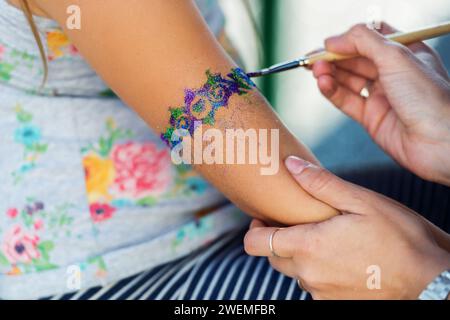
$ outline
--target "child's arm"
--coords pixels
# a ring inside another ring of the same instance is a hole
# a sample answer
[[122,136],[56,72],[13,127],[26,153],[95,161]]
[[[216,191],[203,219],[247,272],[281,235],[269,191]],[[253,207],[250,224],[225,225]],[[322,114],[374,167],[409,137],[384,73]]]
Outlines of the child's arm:
[[[204,87],[207,81],[206,70],[219,74],[219,78],[209,78],[210,82],[219,83],[224,79],[234,79],[227,76],[235,66],[209,31],[193,2],[189,0],[107,0],[35,0],[35,4],[66,28],[67,6],[75,4],[81,8],[81,30],[64,30],[81,53],[112,89],[158,133],[170,133],[170,128],[180,124],[169,123],[170,118],[169,107],[179,107],[189,103],[193,107],[199,96],[198,90],[193,96],[194,101],[184,102],[189,99],[186,89],[198,89]],[[255,88],[249,88],[244,76],[234,75],[235,85],[228,83],[229,99],[221,100],[216,111],[208,120],[204,129],[214,127],[224,132],[225,128],[279,129],[280,140],[279,171],[276,175],[261,175],[260,165],[205,165],[195,165],[198,171],[237,205],[252,216],[289,224],[323,220],[336,214],[335,210],[304,193],[284,168],[283,161],[288,155],[296,155],[317,162],[313,156],[286,128]],[[201,110],[202,105],[197,105],[200,119],[211,115]],[[180,119],[179,110],[172,113],[173,120]]]

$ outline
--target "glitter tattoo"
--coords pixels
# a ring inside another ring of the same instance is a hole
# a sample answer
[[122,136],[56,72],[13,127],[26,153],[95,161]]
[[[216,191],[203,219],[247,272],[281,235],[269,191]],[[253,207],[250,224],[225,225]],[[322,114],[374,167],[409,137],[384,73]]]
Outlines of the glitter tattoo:
[[230,97],[235,94],[239,95],[243,95],[256,86],[248,76],[239,68],[235,68],[224,78],[220,73],[214,74],[206,70],[207,82],[199,89],[185,89],[184,106],[169,109],[170,115],[170,126],[161,134],[161,138],[172,148],[182,141],[170,141],[175,130],[182,129],[189,131],[190,135],[193,136],[195,129],[201,124],[214,125],[217,109],[224,107],[228,107]]

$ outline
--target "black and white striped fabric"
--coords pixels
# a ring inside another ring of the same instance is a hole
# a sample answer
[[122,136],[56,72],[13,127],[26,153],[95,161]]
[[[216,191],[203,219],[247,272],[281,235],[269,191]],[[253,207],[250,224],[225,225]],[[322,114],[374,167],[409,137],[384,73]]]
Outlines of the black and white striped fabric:
[[191,300],[235,300],[278,300],[305,299],[307,294],[299,290],[295,281],[280,274],[272,269],[266,259],[246,256],[242,244],[242,240],[245,233],[244,231],[229,234],[212,245],[184,258],[125,279],[108,286],[89,289],[50,298],[60,300],[82,300],[86,299],[99,300],[176,300],[180,299]]
[[[311,299],[310,295],[300,290],[295,280],[286,277],[271,268],[266,258],[249,257],[245,254],[242,242],[246,230],[231,233],[206,248],[176,261],[122,280],[114,284],[104,287],[99,287],[59,296],[50,297],[46,299],[78,300],[80,299],[125,300],[139,299],[144,300],[164,299],[176,300],[180,299],[191,300],[296,300]],[[340,175],[345,179],[374,190],[395,199],[422,214],[428,219],[446,231],[450,232],[450,188],[424,181],[405,171],[397,168],[381,168],[367,171],[354,172]]]

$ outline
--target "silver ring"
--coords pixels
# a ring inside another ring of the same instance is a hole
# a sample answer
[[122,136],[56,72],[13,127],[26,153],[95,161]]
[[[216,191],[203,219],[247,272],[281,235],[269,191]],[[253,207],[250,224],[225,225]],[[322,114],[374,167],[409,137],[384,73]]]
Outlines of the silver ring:
[[373,85],[373,82],[369,80],[368,80],[365,85],[361,90],[360,92],[360,96],[366,99],[370,97],[370,91]]
[[303,286],[301,282],[301,280],[299,277],[297,280],[297,283],[299,287],[302,291],[306,291]]
[[278,228],[274,230],[271,234],[269,238],[269,247],[270,251],[274,257],[282,258],[280,256],[275,253],[273,243],[274,236],[276,233],[277,232],[283,228]]

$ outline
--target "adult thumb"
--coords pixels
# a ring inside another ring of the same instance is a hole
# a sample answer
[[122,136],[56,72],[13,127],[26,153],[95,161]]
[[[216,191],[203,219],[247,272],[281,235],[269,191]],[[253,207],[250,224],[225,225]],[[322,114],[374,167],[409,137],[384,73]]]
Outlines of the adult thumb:
[[370,191],[366,189],[343,180],[325,169],[312,164],[304,160],[294,156],[290,156],[285,161],[286,167],[293,177],[306,192],[315,198],[339,210],[343,213],[366,213],[364,209],[367,205],[367,200],[373,196]]

